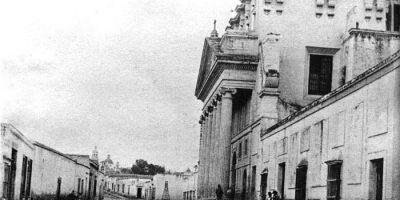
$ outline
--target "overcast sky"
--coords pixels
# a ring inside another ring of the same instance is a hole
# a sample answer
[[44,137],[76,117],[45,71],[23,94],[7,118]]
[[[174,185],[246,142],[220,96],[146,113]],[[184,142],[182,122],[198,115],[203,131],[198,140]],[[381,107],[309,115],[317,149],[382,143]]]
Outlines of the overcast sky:
[[123,166],[130,166],[137,159],[142,158],[173,170],[182,170],[195,165],[198,159],[199,129],[198,121],[200,116],[202,103],[193,97],[204,39],[211,32],[213,20],[217,18],[217,29],[221,36],[232,14],[231,10],[238,4],[239,0],[67,0],[63,1],[51,0],[0,1],[0,54],[1,58],[0,89],[1,122],[11,123],[26,136],[66,153],[90,154],[95,145],[99,148],[100,159],[104,159],[108,153]]

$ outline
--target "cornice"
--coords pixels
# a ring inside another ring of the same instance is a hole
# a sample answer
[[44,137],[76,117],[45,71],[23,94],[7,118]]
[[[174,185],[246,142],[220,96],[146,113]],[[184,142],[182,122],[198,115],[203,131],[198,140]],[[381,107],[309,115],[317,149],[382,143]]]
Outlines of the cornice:
[[347,42],[350,38],[354,37],[369,38],[376,38],[387,39],[400,38],[400,33],[398,32],[385,31],[366,29],[361,29],[353,28],[349,30],[349,35],[343,42],[343,43]]
[[216,57],[216,60],[208,76],[201,86],[196,95],[197,99],[205,100],[205,96],[209,93],[212,87],[216,82],[223,72],[225,70],[251,71],[256,71],[258,63],[258,57],[250,55],[220,55]]

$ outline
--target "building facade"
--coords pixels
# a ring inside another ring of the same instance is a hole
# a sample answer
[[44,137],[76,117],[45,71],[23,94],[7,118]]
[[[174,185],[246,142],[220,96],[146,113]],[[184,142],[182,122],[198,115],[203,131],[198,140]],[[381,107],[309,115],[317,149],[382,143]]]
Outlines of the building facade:
[[90,159],[89,155],[70,155],[64,154],[52,148],[40,143],[31,141],[25,136],[20,131],[10,124],[1,123],[1,135],[0,139],[2,160],[0,167],[0,180],[2,184],[0,188],[0,195],[2,199],[9,200],[21,200],[36,199],[40,200],[53,199],[59,200],[64,199],[73,191],[78,198],[84,200],[98,200],[102,199],[104,180],[104,174],[98,170],[98,165],[96,160]]
[[113,173],[115,174],[108,174],[107,177],[107,190],[110,191],[117,193],[124,196],[133,198],[144,199],[145,197],[145,191],[148,185],[151,185],[153,179],[152,175],[127,174],[117,174]]
[[241,0],[235,10],[237,14],[229,22],[224,34],[219,38],[215,27],[210,36],[205,39],[195,94],[198,99],[204,102],[203,111],[199,122],[201,126],[199,178],[198,183],[198,199],[216,199],[215,192],[218,185],[222,185],[225,197],[229,188],[235,199],[265,199],[268,191],[275,190],[285,199],[400,199],[400,185],[398,135],[400,125],[397,107],[400,102],[398,94],[398,76],[400,40],[400,0],[356,0],[352,1],[330,0],[309,0],[300,2],[292,0]]

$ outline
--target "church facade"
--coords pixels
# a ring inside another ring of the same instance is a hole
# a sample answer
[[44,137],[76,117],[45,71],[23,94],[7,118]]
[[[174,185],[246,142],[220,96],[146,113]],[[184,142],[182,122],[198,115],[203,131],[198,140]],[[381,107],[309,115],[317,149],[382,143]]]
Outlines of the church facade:
[[221,184],[226,199],[230,190],[232,198],[240,200],[255,199],[265,200],[268,191],[275,190],[284,199],[400,199],[400,140],[399,136],[400,128],[400,97],[400,0],[357,0],[351,1],[329,0],[309,0],[300,2],[292,0],[241,0],[235,10],[237,15],[230,20],[224,34],[219,38],[215,27],[210,36],[205,39],[195,94],[204,104],[200,118],[201,132],[199,158],[198,199],[216,199],[215,189]]

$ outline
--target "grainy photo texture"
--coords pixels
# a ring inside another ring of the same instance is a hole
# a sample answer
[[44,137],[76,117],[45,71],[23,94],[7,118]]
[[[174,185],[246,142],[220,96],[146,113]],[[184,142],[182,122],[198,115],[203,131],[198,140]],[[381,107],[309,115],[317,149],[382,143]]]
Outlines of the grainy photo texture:
[[400,200],[400,0],[132,0],[23,0],[0,2],[0,120],[1,126],[0,145],[0,200],[323,200]]

